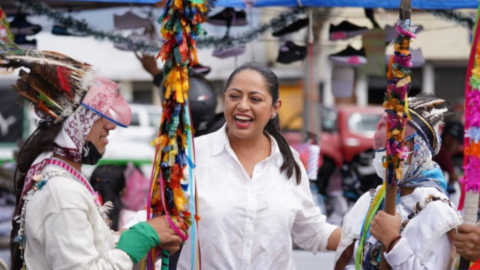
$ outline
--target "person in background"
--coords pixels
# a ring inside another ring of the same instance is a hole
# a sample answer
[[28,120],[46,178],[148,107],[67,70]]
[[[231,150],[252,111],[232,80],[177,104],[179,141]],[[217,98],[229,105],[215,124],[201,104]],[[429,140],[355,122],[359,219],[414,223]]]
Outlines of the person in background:
[[[216,113],[217,103],[217,96],[212,84],[204,77],[210,70],[206,67],[200,68],[192,68],[192,72],[190,78],[189,103],[194,131],[194,136],[202,136],[217,131],[224,125],[225,121],[223,113]],[[162,97],[163,99],[163,81],[164,75],[162,70],[158,68],[155,58],[149,55],[135,52],[136,57],[138,58],[144,68],[153,78],[153,84],[161,89]]]
[[127,165],[123,173],[125,178],[125,187],[121,197],[122,207],[120,211],[119,224],[119,228],[123,228],[137,213],[137,212],[145,209],[148,197],[150,195],[149,191],[150,183],[150,179],[145,178],[141,171],[134,164],[130,162]]
[[120,212],[123,207],[121,197],[124,192],[125,184],[124,168],[123,167],[111,164],[107,164],[96,167],[92,174],[90,179],[90,183],[95,191],[98,192],[104,204],[110,202],[111,202],[113,208],[109,210],[108,216],[111,221],[111,228],[116,231],[119,229],[119,220]]
[[447,121],[444,127],[441,138],[442,138],[442,145],[440,150],[438,154],[434,157],[434,161],[438,164],[444,173],[448,174],[449,178],[447,192],[452,196],[452,200],[457,204],[460,196],[460,190],[458,182],[459,178],[455,170],[454,164],[452,159],[454,155],[458,154],[461,149],[463,145],[464,135],[464,125],[459,121]]

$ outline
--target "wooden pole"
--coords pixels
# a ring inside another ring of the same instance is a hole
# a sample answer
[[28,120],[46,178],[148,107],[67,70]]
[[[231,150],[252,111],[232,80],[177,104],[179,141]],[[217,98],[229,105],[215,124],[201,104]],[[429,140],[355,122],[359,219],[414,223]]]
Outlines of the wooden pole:
[[[386,186],[385,195],[385,212],[392,215],[395,215],[396,209],[396,196],[398,188],[396,185],[388,185]],[[391,268],[389,264],[387,262],[384,256],[384,252],[386,251],[384,247],[382,247],[382,253],[381,257],[380,270],[390,270]]]

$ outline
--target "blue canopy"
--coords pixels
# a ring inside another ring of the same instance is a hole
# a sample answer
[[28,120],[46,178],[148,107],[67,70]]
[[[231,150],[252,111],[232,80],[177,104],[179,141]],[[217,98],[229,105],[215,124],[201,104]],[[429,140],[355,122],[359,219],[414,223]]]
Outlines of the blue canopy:
[[[307,7],[351,7],[374,8],[381,8],[396,9],[399,7],[401,0],[253,0],[254,6],[256,7],[279,6],[285,6],[292,7],[301,5]],[[421,9],[448,9],[471,8],[477,8],[479,1],[477,0],[412,0],[412,8]],[[217,0],[216,6],[225,7],[245,7],[245,0]]]
[[[374,8],[381,8],[396,9],[399,7],[401,0],[217,0],[216,7],[245,7],[245,2],[253,2],[255,7],[284,6],[289,7],[293,7],[301,5],[307,7],[351,7]],[[448,9],[471,8],[477,8],[479,1],[477,0],[412,0],[412,7],[418,9]],[[36,1],[41,1],[49,4],[58,2],[85,3],[100,3],[113,5],[118,4],[154,4],[160,0],[33,0]]]

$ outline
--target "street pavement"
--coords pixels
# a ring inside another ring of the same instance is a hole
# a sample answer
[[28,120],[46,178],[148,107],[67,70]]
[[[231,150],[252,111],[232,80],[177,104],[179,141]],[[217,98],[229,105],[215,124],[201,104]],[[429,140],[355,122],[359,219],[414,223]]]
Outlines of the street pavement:
[[[320,252],[315,255],[309,252],[301,250],[294,250],[293,255],[297,270],[333,270],[334,264],[335,252],[328,252],[326,253]],[[0,258],[6,260],[4,261],[9,262],[9,252],[6,250],[0,250]]]
[[325,252],[327,253],[321,252],[317,253],[317,255],[314,255],[310,252],[305,251],[301,250],[294,250],[293,255],[297,270],[333,270],[334,266],[335,252]]

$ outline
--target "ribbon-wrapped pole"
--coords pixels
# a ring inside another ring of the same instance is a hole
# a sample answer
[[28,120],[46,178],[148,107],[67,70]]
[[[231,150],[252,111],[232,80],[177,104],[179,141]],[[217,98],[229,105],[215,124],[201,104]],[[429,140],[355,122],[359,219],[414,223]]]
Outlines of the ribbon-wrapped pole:
[[0,43],[4,44],[9,42],[13,42],[14,41],[14,37],[11,32],[9,28],[9,22],[7,21],[7,17],[5,12],[2,9],[0,5]]
[[[463,205],[464,215],[464,223],[469,224],[477,224],[477,216],[480,186],[480,95],[480,45],[479,41],[480,35],[478,24],[478,19],[480,15],[480,6],[477,15],[477,21],[475,25],[471,52],[469,62],[467,69],[465,97],[465,128],[464,151],[464,176],[460,180],[463,186],[464,193],[464,201]],[[462,258],[458,269],[468,269],[470,263],[466,260]]]
[[[384,165],[387,169],[385,195],[385,212],[394,216],[396,212],[397,185],[398,181],[402,179],[401,165],[405,158],[403,154],[405,152],[404,135],[408,119],[408,93],[410,89],[411,79],[411,55],[409,51],[409,46],[412,39],[415,38],[414,32],[414,28],[411,22],[411,0],[402,0],[400,8],[400,18],[396,25],[397,35],[394,46],[394,55],[391,56],[387,75],[388,79],[388,86],[385,95],[385,101],[383,105],[387,113],[386,161]],[[383,257],[383,251],[380,269],[385,270],[390,268]]]
[[[205,21],[207,9],[206,0],[163,0],[156,5],[164,10],[158,21],[162,25],[161,34],[164,42],[157,58],[161,58],[164,62],[164,96],[163,109],[158,137],[154,141],[156,148],[152,172],[150,194],[147,211],[148,218],[165,215],[172,228],[184,241],[188,237],[181,231],[187,231],[191,225],[192,251],[196,244],[195,234],[198,221],[195,204],[193,198],[195,193],[193,172],[194,164],[194,154],[190,115],[188,104],[189,77],[191,66],[198,63],[196,51],[196,37],[206,34],[200,24]],[[155,258],[159,255],[157,249],[153,249],[147,259],[147,269],[154,269]],[[168,252],[162,252],[162,270],[168,270]],[[195,252],[192,252],[192,270],[195,264]],[[191,195],[189,200],[187,194]]]

